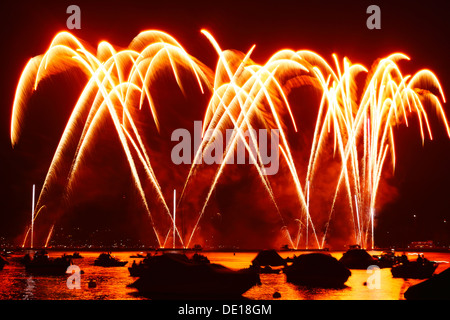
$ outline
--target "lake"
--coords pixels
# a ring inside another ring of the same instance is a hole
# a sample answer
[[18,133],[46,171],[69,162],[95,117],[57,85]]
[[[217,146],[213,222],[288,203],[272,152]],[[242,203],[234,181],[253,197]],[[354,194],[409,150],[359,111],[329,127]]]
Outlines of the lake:
[[[73,263],[79,266],[84,272],[81,276],[81,289],[68,290],[66,282],[68,276],[37,276],[29,274],[17,260],[24,255],[12,255],[9,259],[10,263],[0,273],[0,300],[137,300],[148,299],[138,294],[136,289],[127,286],[137,279],[130,276],[127,267],[115,267],[105,268],[92,265],[101,252],[80,252],[83,259],[76,259]],[[411,286],[424,280],[409,280],[393,278],[389,267],[381,270],[380,288],[370,288],[366,284],[370,275],[366,270],[351,270],[352,274],[343,289],[336,289],[308,288],[287,283],[285,274],[261,274],[261,285],[253,287],[244,294],[244,298],[255,300],[272,300],[274,292],[279,292],[282,296],[277,300],[404,300],[403,294]],[[258,252],[204,252],[211,262],[218,263],[233,269],[247,268]],[[431,261],[441,261],[435,273],[439,273],[449,267],[450,253],[426,252],[425,257]],[[128,261],[128,267],[135,259],[137,263],[142,259],[129,258],[137,252],[113,252],[112,254],[120,259]],[[306,252],[292,252],[286,251],[279,254],[284,258],[301,254]],[[59,257],[65,252],[49,251],[50,257]],[[329,253],[338,259],[342,256],[343,252],[338,251]],[[97,285],[95,288],[88,288],[89,280],[95,280]],[[417,253],[409,253],[409,260],[415,260]],[[379,251],[370,251],[371,254],[379,254]]]

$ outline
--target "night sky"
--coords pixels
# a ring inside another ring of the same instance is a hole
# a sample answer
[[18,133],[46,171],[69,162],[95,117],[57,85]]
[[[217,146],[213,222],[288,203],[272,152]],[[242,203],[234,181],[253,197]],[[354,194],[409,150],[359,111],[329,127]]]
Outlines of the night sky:
[[[139,32],[149,29],[163,30],[177,39],[189,53],[214,70],[218,55],[200,31],[203,27],[210,31],[223,49],[234,49],[246,52],[256,43],[251,59],[262,64],[275,52],[283,48],[314,50],[331,62],[331,53],[337,53],[341,60],[346,55],[353,62],[369,66],[377,59],[399,51],[407,54],[412,60],[401,64],[404,74],[411,74],[423,68],[431,69],[438,77],[448,100],[450,96],[450,44],[449,3],[444,1],[411,2],[407,1],[232,1],[212,1],[142,1],[24,1],[1,4],[2,74],[0,121],[0,204],[0,235],[19,244],[30,219],[32,183],[41,188],[57,144],[83,83],[63,75],[48,81],[32,103],[25,132],[18,146],[13,150],[10,140],[10,122],[14,94],[22,69],[31,57],[44,53],[57,32],[66,29],[66,8],[73,3],[81,7],[81,29],[70,32],[95,47],[103,39],[124,49]],[[409,128],[402,126],[395,130],[397,163],[395,173],[382,182],[380,193],[389,200],[377,211],[376,244],[380,246],[405,245],[410,241],[427,240],[450,244],[450,166],[450,141],[433,111],[429,112],[434,141],[426,140],[423,147],[414,119]],[[84,171],[78,186],[81,190],[67,206],[58,226],[78,226],[87,230],[111,228],[119,238],[132,235],[154,244],[147,230],[139,227],[147,223],[141,209],[135,207],[137,197],[120,150],[112,135],[103,134],[96,146],[98,156],[92,158],[91,166]],[[232,174],[219,186],[201,234],[218,245],[247,247],[270,246],[276,237],[276,216],[259,220],[258,210],[264,210],[264,201],[255,204],[244,199],[262,190],[250,187],[255,176],[241,171],[238,179]],[[381,7],[381,30],[366,29],[366,7],[375,3]],[[168,182],[176,175],[183,176],[186,168],[177,173],[161,164],[162,188],[170,204],[173,187]],[[189,113],[200,120],[206,100],[193,93],[200,105]],[[173,113],[164,116],[169,124]],[[449,116],[448,102],[444,107]],[[223,214],[215,216],[216,210]],[[170,124],[163,135],[169,132]]]

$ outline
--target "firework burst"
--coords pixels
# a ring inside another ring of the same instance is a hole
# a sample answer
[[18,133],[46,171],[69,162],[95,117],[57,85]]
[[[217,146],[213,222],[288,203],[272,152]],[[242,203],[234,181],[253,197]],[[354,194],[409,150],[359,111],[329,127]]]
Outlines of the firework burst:
[[[69,146],[76,140],[76,146],[67,175],[65,195],[69,198],[86,154],[96,139],[100,120],[110,116],[142,204],[150,219],[151,228],[159,247],[164,247],[171,240],[183,247],[191,247],[214,190],[239,143],[243,144],[278,217],[284,234],[293,248],[308,247],[324,248],[339,191],[344,191],[347,205],[352,217],[355,241],[365,247],[374,246],[374,218],[381,175],[390,158],[392,170],[396,167],[394,127],[408,123],[413,115],[419,120],[422,142],[432,135],[426,108],[435,108],[449,136],[450,131],[442,104],[445,98],[437,77],[429,70],[421,70],[412,75],[402,75],[398,61],[409,59],[404,53],[395,53],[378,61],[370,70],[345,58],[341,63],[334,53],[332,66],[317,53],[308,50],[296,51],[286,49],[275,52],[263,66],[250,59],[255,45],[246,54],[223,49],[207,30],[201,30],[216,51],[218,59],[215,71],[211,70],[197,59],[188,54],[178,41],[166,33],[154,30],[140,33],[130,44],[127,49],[119,50],[107,42],[101,42],[95,53],[70,33],[62,32],[57,34],[44,54],[31,59],[22,72],[15,95],[11,123],[11,140],[13,147],[19,141],[29,100],[43,80],[59,73],[76,69],[87,75],[87,81],[65,127],[48,171],[36,205],[35,220],[45,206],[48,191],[58,175]],[[168,207],[150,155],[151,146],[145,142],[142,130],[136,120],[137,113],[148,112],[158,133],[162,128],[152,86],[167,74],[174,78],[180,91],[185,94],[187,83],[195,83],[203,95],[208,95],[209,101],[205,108],[201,143],[196,152],[176,206],[182,204],[200,166],[198,161],[225,130],[232,129],[232,134],[225,147],[222,160],[207,183],[205,199],[201,201],[201,209],[186,234],[181,233]],[[266,175],[257,138],[252,132],[259,127],[278,132],[280,160],[288,167],[289,177],[286,183],[295,187],[298,209],[292,222],[281,212],[270,178]],[[307,169],[300,169],[293,153],[290,133],[298,134],[297,125],[304,120],[295,118],[289,95],[295,89],[306,85],[311,86],[321,94],[310,150],[300,150],[309,157]],[[340,168],[333,191],[329,196],[331,203],[325,225],[318,228],[316,216],[320,214],[310,207],[323,150],[331,150]],[[143,182],[149,182],[169,224],[159,224],[150,208]],[[366,73],[366,83],[362,89],[358,78]],[[53,223],[46,241],[47,245],[54,227]],[[295,232],[288,226],[291,222],[296,226]]]

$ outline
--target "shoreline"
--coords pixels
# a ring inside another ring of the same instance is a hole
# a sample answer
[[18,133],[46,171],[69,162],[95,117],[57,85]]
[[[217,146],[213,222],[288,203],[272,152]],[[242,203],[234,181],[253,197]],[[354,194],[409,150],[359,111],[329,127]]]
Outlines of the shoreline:
[[[237,249],[231,248],[203,249],[205,248],[154,248],[150,247],[142,248],[131,247],[127,248],[102,247],[84,248],[33,248],[27,247],[25,248],[17,248],[3,249],[1,250],[14,252],[35,251],[45,250],[51,252],[59,251],[62,252],[72,252],[76,251],[95,252],[103,251],[106,252],[152,252],[202,252],[226,252],[228,253],[233,252],[237,253],[254,252],[258,252],[263,250],[272,249],[278,252],[340,252],[340,251],[344,252],[348,250],[348,248],[338,249],[331,249],[327,248],[321,249],[284,249],[262,248]],[[375,248],[373,249],[366,249],[366,251],[389,251],[393,250],[396,252],[435,252],[450,253],[450,248]]]

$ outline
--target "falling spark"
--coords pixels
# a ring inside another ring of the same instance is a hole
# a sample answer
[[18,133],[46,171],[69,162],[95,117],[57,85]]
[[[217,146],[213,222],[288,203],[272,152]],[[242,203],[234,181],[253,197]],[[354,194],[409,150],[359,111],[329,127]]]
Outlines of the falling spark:
[[[11,141],[13,148],[20,139],[29,100],[43,80],[61,72],[75,68],[84,73],[88,80],[70,116],[54,154],[41,191],[35,204],[33,184],[32,223],[24,238],[31,232],[31,248],[33,244],[34,223],[45,203],[48,192],[55,180],[71,142],[78,141],[67,178],[64,194],[69,197],[86,153],[92,147],[100,121],[107,115],[110,117],[130,169],[134,185],[140,197],[140,204],[148,214],[152,231],[160,248],[164,247],[171,232],[174,249],[177,239],[184,248],[189,247],[204,215],[211,196],[238,142],[242,142],[281,223],[281,229],[295,249],[304,231],[305,247],[309,248],[309,233],[315,237],[317,249],[324,246],[339,194],[343,190],[354,227],[355,240],[366,248],[370,243],[374,249],[374,224],[379,184],[387,163],[395,170],[395,147],[394,128],[402,124],[408,126],[411,115],[417,118],[423,144],[426,137],[433,138],[426,106],[434,107],[450,138],[450,129],[442,104],[446,102],[440,82],[432,71],[425,68],[412,75],[403,75],[397,62],[411,59],[403,53],[395,53],[378,61],[371,70],[344,57],[341,63],[336,53],[332,54],[333,65],[313,51],[284,49],[273,54],[265,64],[260,65],[250,59],[254,46],[242,57],[229,50],[223,50],[211,33],[203,28],[202,32],[216,51],[219,60],[214,72],[197,59],[188,54],[178,41],[168,34],[158,30],[150,30],[140,33],[126,49],[118,50],[106,41],[99,42],[96,54],[92,53],[75,36],[65,31],[56,35],[45,53],[29,60],[19,79],[12,108],[11,129]],[[185,78],[181,72],[186,72],[204,95],[211,95],[204,113],[202,139],[178,200],[178,206],[182,203],[194,177],[200,166],[198,161],[217,136],[231,126],[233,133],[223,155],[223,160],[207,186],[208,193],[188,234],[182,235],[176,224],[176,189],[173,195],[174,207],[171,215],[150,158],[151,147],[144,142],[144,133],[137,123],[133,110],[144,112],[144,101],[148,102],[150,116],[159,134],[161,127],[155,96],[150,87],[160,78],[159,68],[164,68],[174,79],[181,93],[186,94]],[[295,190],[299,208],[291,222],[282,215],[269,177],[265,176],[261,155],[255,136],[250,134],[248,143],[242,132],[258,127],[262,122],[264,128],[279,131],[281,158],[289,168],[290,182]],[[299,170],[288,137],[289,129],[298,134],[297,123],[289,99],[289,94],[294,88],[310,84],[321,93],[307,168]],[[330,194],[332,202],[324,229],[317,228],[317,218],[320,214],[309,205],[315,192],[309,188],[315,181],[321,157],[328,148],[340,166],[337,182]],[[160,225],[150,210],[149,195],[143,186],[148,180],[171,225]],[[367,73],[366,85],[360,91],[355,77]],[[296,225],[297,235],[294,242],[287,225],[292,222]],[[144,167],[144,177],[140,173],[138,166]],[[82,129],[81,135],[76,135],[77,127]],[[292,126],[284,121],[287,114]],[[46,242],[46,246],[53,230],[53,225]],[[301,177],[306,176],[306,180],[301,184]],[[324,230],[320,235],[316,230]]]
[[54,226],[54,224],[53,224],[50,230],[45,243],[44,248],[47,248],[53,232]]

